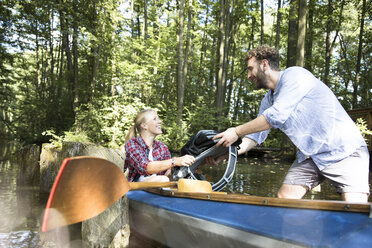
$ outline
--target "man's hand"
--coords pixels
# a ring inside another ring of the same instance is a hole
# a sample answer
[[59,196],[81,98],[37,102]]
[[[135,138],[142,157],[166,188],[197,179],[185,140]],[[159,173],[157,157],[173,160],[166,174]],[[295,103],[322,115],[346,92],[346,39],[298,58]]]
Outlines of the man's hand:
[[214,140],[220,138],[221,138],[216,145],[218,148],[221,144],[222,145],[225,147],[227,147],[234,143],[239,137],[237,133],[235,128],[230,128],[225,131],[221,133],[214,136],[213,139]]

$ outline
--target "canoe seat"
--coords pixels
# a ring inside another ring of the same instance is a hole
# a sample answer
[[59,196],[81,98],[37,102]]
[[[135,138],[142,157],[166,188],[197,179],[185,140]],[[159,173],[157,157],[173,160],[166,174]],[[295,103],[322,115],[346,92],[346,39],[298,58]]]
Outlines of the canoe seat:
[[178,182],[178,191],[181,192],[193,192],[206,193],[210,193],[212,192],[212,188],[211,184],[207,181],[196,180],[188,179],[179,179]]

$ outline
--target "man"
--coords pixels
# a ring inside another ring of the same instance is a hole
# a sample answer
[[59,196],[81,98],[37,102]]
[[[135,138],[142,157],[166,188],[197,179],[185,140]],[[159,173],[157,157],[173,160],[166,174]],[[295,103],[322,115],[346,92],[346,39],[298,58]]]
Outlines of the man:
[[269,47],[262,46],[247,52],[245,59],[248,65],[248,79],[252,80],[258,88],[264,88],[269,89],[261,103],[259,116],[255,119],[237,127],[230,128],[214,137],[214,139],[221,138],[217,145],[230,146],[239,136],[245,136],[241,145],[240,153],[244,153],[265,140],[270,128],[278,128],[285,133],[298,148],[297,158],[290,168],[278,193],[278,197],[300,199],[311,189],[321,183],[326,178],[330,180],[345,201],[360,202],[367,202],[369,193],[368,179],[369,175],[369,155],[366,144],[359,130],[338,101],[336,97],[329,88],[306,69],[299,67],[291,67],[283,71],[279,71],[279,55],[277,50]]

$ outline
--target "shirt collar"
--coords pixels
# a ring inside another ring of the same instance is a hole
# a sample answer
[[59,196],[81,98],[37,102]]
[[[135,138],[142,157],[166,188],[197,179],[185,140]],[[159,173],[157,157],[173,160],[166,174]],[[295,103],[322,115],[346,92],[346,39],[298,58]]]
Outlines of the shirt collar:
[[[145,149],[149,150],[150,149],[148,145],[145,142],[141,136],[137,136],[139,137],[135,137],[136,141],[139,145]],[[156,149],[157,149],[158,145],[159,147],[159,143],[156,139],[155,141],[154,139],[153,150]]]

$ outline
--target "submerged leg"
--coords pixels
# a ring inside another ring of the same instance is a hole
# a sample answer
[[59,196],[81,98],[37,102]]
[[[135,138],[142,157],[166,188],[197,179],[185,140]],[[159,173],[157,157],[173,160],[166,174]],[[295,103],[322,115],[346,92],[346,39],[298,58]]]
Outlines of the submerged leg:
[[277,194],[279,198],[280,198],[301,199],[306,193],[308,190],[308,188],[306,186],[298,185],[282,184],[282,185]]

